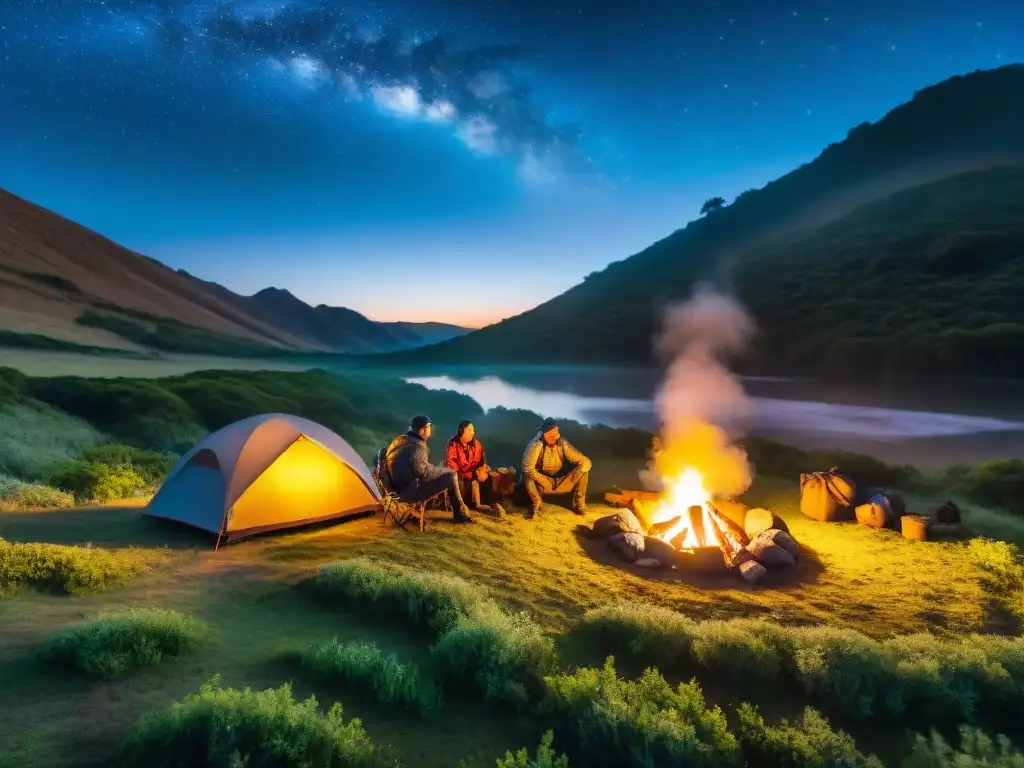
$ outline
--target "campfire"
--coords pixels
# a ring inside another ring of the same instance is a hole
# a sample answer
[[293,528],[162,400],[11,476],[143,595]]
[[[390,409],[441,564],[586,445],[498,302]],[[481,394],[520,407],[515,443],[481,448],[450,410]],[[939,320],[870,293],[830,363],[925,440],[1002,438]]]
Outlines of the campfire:
[[748,510],[736,502],[717,501],[705,486],[706,479],[697,468],[686,467],[676,477],[663,481],[661,491],[617,490],[604,496],[610,504],[622,508],[620,512],[594,523],[592,535],[606,540],[627,562],[673,567],[680,570],[719,571],[734,569],[747,581],[758,581],[768,568],[792,567],[799,558],[799,547],[785,529],[785,524],[765,509]]
[[745,533],[717,510],[704,484],[704,476],[692,467],[683,470],[676,478],[665,480],[663,493],[648,501],[635,498],[633,505],[638,518],[649,520],[647,536],[663,540],[688,557],[683,559],[698,567],[703,564],[712,567],[732,564],[737,554],[746,544]]

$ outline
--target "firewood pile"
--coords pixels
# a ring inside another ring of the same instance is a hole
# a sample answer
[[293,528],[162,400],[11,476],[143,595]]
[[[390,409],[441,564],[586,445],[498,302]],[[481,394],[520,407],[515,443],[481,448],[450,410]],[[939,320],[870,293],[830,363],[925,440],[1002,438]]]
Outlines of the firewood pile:
[[701,506],[692,506],[673,519],[652,523],[654,509],[662,501],[658,492],[617,490],[604,496],[607,503],[620,508],[617,512],[595,521],[589,536],[602,540],[625,562],[648,568],[709,572],[734,572],[749,583],[757,583],[768,571],[792,568],[800,561],[800,548],[783,520],[765,509],[749,509],[735,502],[708,502]]

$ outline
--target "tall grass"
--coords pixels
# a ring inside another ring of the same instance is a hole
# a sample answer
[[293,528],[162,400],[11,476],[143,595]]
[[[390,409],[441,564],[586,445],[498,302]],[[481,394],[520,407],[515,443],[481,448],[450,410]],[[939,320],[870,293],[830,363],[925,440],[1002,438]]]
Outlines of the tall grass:
[[961,742],[958,749],[951,747],[942,736],[934,732],[928,737],[920,735],[916,737],[913,751],[909,757],[902,762],[901,768],[1024,768],[1024,754],[1016,750],[1006,736],[1000,735],[993,739],[979,730],[965,727],[960,730]]
[[457,577],[412,569],[367,558],[355,558],[322,566],[313,585],[321,594],[344,603],[406,619],[414,626],[427,629],[437,637],[455,627],[460,619],[467,616],[476,608],[490,599],[484,590]]
[[434,681],[423,676],[415,665],[401,662],[394,654],[386,655],[372,643],[352,643],[342,644],[335,639],[328,643],[306,649],[300,656],[301,668],[312,677],[328,682],[339,682],[372,691],[376,699],[381,703],[398,705],[415,709],[424,714],[434,711],[441,706],[440,691]]
[[647,669],[637,681],[624,680],[616,675],[613,659],[609,657],[603,669],[583,668],[571,673],[546,677],[547,693],[541,712],[567,743],[573,743],[584,765],[613,768],[646,768],[663,765],[680,765],[715,768],[744,765],[737,740],[729,731],[724,713],[717,707],[709,708],[697,683],[682,684],[673,689],[655,668]]
[[41,656],[47,663],[81,672],[91,676],[109,679],[122,677],[138,669],[155,665],[168,656],[177,656],[195,649],[207,633],[207,628],[203,623],[189,616],[169,610],[148,609],[130,611],[126,613],[98,619],[59,633],[49,640],[42,649]]
[[0,475],[0,511],[16,511],[43,508],[69,508],[74,506],[75,500],[73,494],[46,485],[35,483],[29,483],[10,476]]
[[243,766],[274,766],[278,768],[380,768],[400,765],[387,751],[375,746],[358,719],[343,720],[341,704],[335,704],[325,713],[320,713],[315,697],[297,702],[289,685],[257,692],[220,687],[218,678],[214,678],[194,694],[161,710],[145,715],[138,721],[121,746],[118,762],[128,768],[239,768]]
[[1017,547],[1006,542],[981,539],[972,539],[967,546],[968,559],[983,573],[982,583],[985,588],[1004,602],[1008,609],[1019,618],[1024,620],[1024,557]]
[[973,722],[986,715],[998,721],[1024,704],[1024,639],[978,636],[944,639],[926,634],[898,636],[879,642],[853,630],[828,627],[787,627],[757,620],[695,621],[663,607],[622,603],[595,609],[584,615],[581,628],[602,640],[610,650],[635,656],[664,669],[705,669],[720,679],[766,684],[790,681],[823,706],[846,715],[863,718],[904,718],[915,723]]
[[39,543],[13,543],[0,539],[0,597],[27,586],[58,591],[67,594],[82,594],[120,586],[149,568],[148,556],[137,550],[110,550]]
[[745,703],[737,709],[737,737],[748,766],[783,768],[884,768],[882,762],[873,756],[864,756],[857,749],[853,738],[842,731],[835,731],[824,717],[811,707],[806,708],[800,721],[792,723],[785,719],[775,726],[768,726],[755,707]]
[[376,610],[403,617],[413,626],[429,630],[437,640],[431,649],[444,681],[462,691],[469,685],[487,701],[501,702],[523,707],[543,692],[543,676],[557,669],[558,661],[554,643],[526,613],[507,614],[484,590],[457,577],[415,570],[392,564],[360,558],[324,566],[314,583],[318,591],[347,605]]
[[553,747],[553,732],[549,730],[544,735],[537,750],[535,757],[531,758],[527,749],[520,749],[515,755],[510,751],[506,753],[504,759],[498,758],[497,763],[497,768],[569,768],[568,756],[562,755],[557,755]]
[[0,474],[10,475],[25,480],[39,480],[54,465],[71,460],[103,440],[102,434],[88,422],[39,403],[29,404],[10,404],[0,407]]

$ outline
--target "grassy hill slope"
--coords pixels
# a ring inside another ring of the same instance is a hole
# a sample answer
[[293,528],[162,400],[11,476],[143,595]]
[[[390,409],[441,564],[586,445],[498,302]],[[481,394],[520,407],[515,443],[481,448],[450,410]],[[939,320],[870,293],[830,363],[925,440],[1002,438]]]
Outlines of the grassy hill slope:
[[[393,356],[394,361],[423,363],[479,361],[526,362],[648,362],[651,357],[651,340],[664,302],[687,295],[698,279],[737,284],[742,297],[755,305],[756,318],[770,340],[787,336],[785,298],[815,290],[800,254],[818,248],[813,238],[843,240],[846,265],[857,251],[869,262],[883,243],[859,235],[874,225],[866,219],[885,215],[876,227],[888,238],[883,247],[912,256],[962,232],[972,244],[963,251],[967,258],[989,258],[1011,242],[1019,216],[1017,179],[1009,169],[1001,178],[961,174],[980,169],[1024,166],[1024,100],[1005,98],[1008,93],[1024,93],[1024,66],[1016,65],[950,79],[924,90],[874,124],[858,125],[843,141],[827,148],[818,158],[759,190],[744,193],[728,206],[692,223],[642,252],[588,277],[583,283],[535,309],[482,330],[445,343]],[[973,373],[992,374],[999,366],[947,355],[943,360],[920,364],[921,369],[962,370],[969,363]],[[815,361],[779,359],[777,355],[765,355],[747,365],[771,363],[773,369],[812,371]],[[835,338],[848,330],[828,315],[808,317],[821,337]],[[891,201],[864,209],[864,204],[915,186],[920,199],[904,208]],[[857,269],[840,275],[848,291],[870,285],[865,272]],[[890,284],[912,285],[913,276],[898,271],[913,261],[890,262]],[[987,203],[961,210],[955,196],[962,193],[979,200],[997,180]],[[1015,323],[1012,307],[993,308],[987,324]],[[932,315],[934,333],[958,327],[942,322],[942,312]],[[998,230],[999,247],[974,235]],[[942,210],[943,222],[933,221],[932,206]],[[813,260],[833,257],[824,246]],[[905,301],[905,295],[889,292],[892,303]],[[774,291],[781,292],[778,303],[763,299]],[[938,290],[957,296],[955,283]],[[956,276],[935,274],[936,279],[956,281]],[[774,288],[757,283],[771,277]]]
[[20,346],[115,349],[139,352],[150,350],[231,356],[267,355],[289,350],[325,352],[373,352],[403,349],[457,336],[467,329],[440,324],[377,323],[350,309],[323,306],[312,307],[280,289],[267,289],[253,296],[241,296],[215,283],[207,282],[129,250],[42,207],[0,189],[0,329],[5,343]]

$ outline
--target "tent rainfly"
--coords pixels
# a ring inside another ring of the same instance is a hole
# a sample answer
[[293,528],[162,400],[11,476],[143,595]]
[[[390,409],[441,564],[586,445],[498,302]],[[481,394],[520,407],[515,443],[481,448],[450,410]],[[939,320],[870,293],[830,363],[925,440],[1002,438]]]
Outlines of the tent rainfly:
[[212,433],[179,460],[146,508],[144,514],[181,522],[209,532],[229,541],[271,530],[302,525],[379,509],[381,498],[367,465],[343,438],[323,426],[297,416],[282,414],[264,414],[241,420]]

